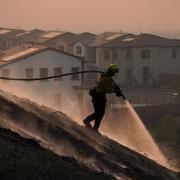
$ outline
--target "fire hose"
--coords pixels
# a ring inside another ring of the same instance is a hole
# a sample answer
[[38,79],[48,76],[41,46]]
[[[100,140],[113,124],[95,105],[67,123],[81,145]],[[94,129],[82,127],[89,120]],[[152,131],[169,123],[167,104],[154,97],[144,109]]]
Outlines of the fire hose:
[[[16,78],[4,77],[0,77],[0,79],[4,80],[8,80],[21,81],[35,81],[44,80],[56,78],[61,77],[73,75],[77,74],[92,73],[102,73],[102,71],[97,71],[93,70],[95,71],[80,71],[71,73],[67,73],[56,75],[44,77],[38,78]],[[118,97],[120,97],[121,96],[125,101],[126,99],[127,98],[123,95],[121,90],[119,86],[117,85],[115,85],[115,92]]]
[[14,78],[4,77],[0,77],[0,79],[4,80],[8,80],[23,81],[31,81],[44,80],[56,78],[61,77],[68,76],[76,74],[92,73],[102,73],[102,71],[77,71],[79,72],[68,73],[56,75],[50,76],[39,78]]

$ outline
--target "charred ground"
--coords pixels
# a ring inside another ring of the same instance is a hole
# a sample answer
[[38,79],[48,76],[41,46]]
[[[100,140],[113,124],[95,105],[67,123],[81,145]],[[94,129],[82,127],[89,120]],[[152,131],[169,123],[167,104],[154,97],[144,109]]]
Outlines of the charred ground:
[[59,156],[48,150],[41,147],[37,141],[30,139],[26,139],[21,137],[20,135],[9,130],[8,129],[0,128],[0,160],[1,158],[0,165],[0,179],[7,180],[12,180],[16,179],[21,180],[30,179],[37,180],[41,179],[45,180],[54,179],[77,179],[81,180],[85,179],[93,180],[91,179],[98,180],[103,179],[105,180],[112,179],[112,177],[104,174],[96,172],[90,169],[79,163],[74,159],[69,157],[65,157]]
[[[87,131],[76,123],[70,118],[61,112],[57,112],[50,108],[41,106],[26,99],[19,98],[15,96],[0,91],[0,124],[4,124],[14,131],[18,132],[22,135],[29,135],[35,140],[27,140],[12,132],[1,128],[0,131],[0,154],[1,158],[0,165],[0,175],[3,180],[10,179],[104,179],[112,179],[113,176],[119,179],[150,180],[160,180],[164,179],[171,180],[179,179],[179,174],[159,164],[143,155],[128,148],[105,136],[97,135]],[[48,150],[44,149],[39,146],[39,143],[43,143],[45,140],[48,145],[48,149],[54,150],[55,154]]]

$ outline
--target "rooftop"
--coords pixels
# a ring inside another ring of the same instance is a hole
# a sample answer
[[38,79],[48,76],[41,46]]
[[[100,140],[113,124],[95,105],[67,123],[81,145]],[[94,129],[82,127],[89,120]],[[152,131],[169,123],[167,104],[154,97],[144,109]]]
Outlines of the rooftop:
[[134,41],[135,39],[135,37],[127,37],[123,39],[121,40],[123,41]]
[[118,34],[114,34],[109,36],[103,39],[106,40],[107,40],[107,41],[115,39],[122,36],[124,34],[120,33],[116,33]]
[[0,29],[0,34],[5,34],[11,32],[13,30],[7,29],[2,29],[1,31]]
[[30,31],[28,31],[18,34],[15,35],[18,37],[22,36],[32,33]]
[[82,44],[87,45],[88,45],[94,42],[96,38],[96,35],[91,33],[85,32],[83,33],[77,34],[75,38],[74,43],[78,41],[80,41]]
[[40,37],[44,38],[53,38],[64,33],[65,32],[55,31],[50,31],[52,32],[47,32]]
[[101,44],[97,44],[97,43],[92,46],[97,46],[99,45],[105,47],[122,47],[137,46],[135,47],[142,46],[164,46],[162,47],[169,46],[180,46],[180,40],[174,39],[170,39],[160,36],[158,36],[153,34],[149,34],[143,33],[145,34],[140,34],[136,35],[132,34],[126,34],[122,36],[120,36],[111,40],[107,41],[101,42]]
[[103,45],[107,43],[116,41],[118,39],[123,39],[123,37],[125,37],[130,34],[119,32],[105,32],[103,33],[102,33],[98,35],[97,34],[95,41],[90,45],[93,46],[99,46]]
[[41,49],[43,48],[37,47],[32,47],[23,51],[18,52],[12,55],[4,57],[5,58],[1,58],[2,61],[6,61],[7,62],[20,57],[24,56],[29,54],[40,50]]
[[39,53],[43,51],[50,50],[60,53],[64,54],[65,55],[73,57],[78,59],[81,60],[81,58],[77,56],[73,55],[69,53],[63,52],[50,47],[39,45],[37,45],[37,46],[29,48],[25,50],[18,52],[15,53],[11,55],[7,56],[3,57],[5,56],[0,57],[0,65],[2,65],[3,66],[13,62],[15,62],[24,58],[26,58],[35,54]]

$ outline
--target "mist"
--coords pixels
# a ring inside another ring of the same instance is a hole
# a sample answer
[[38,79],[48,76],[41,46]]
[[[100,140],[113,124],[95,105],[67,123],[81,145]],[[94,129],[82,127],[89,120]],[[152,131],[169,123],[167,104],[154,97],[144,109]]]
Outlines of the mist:
[[[72,101],[72,97],[75,92],[74,92],[73,88],[66,85],[64,85],[62,89],[58,86],[51,86],[53,87],[44,90],[39,82],[27,82],[11,81],[6,81],[0,80],[1,89],[7,92],[9,92],[19,97],[25,98],[33,101],[41,105],[46,106],[52,108],[56,111],[61,111],[68,115],[68,116],[73,117],[80,125],[82,122],[82,120],[81,107],[77,106],[77,102]],[[53,94],[55,88],[62,92],[66,92],[67,96],[62,96],[61,100],[61,104],[58,104],[58,105],[54,103],[54,98],[49,94]]]
[[[132,108],[128,102],[121,102],[122,107],[119,109],[118,113],[116,112],[113,113],[107,104],[107,111],[101,123],[102,125],[100,131],[104,134],[122,144],[152,159],[153,159],[161,164],[167,165],[166,159],[164,157],[161,153],[148,131],[143,125],[140,119],[132,109]],[[47,106],[53,110],[59,112],[59,111],[64,113],[70,117],[75,121],[82,126],[83,125],[82,120],[86,117],[82,117],[86,114],[87,115],[93,112],[93,106],[91,102],[89,109],[87,105],[85,108],[84,114],[81,114],[81,109],[84,107],[77,106],[75,102],[73,102],[71,96],[74,92],[73,89],[68,89],[68,87],[64,86],[64,90],[67,92],[68,96],[62,96],[62,105],[56,106],[53,102],[54,99],[52,99],[47,96],[44,96],[36,89],[40,88],[40,85],[36,86],[35,82],[9,82],[3,81],[1,84],[2,89],[15,95],[19,97],[27,98],[27,101],[32,100],[40,105]],[[48,88],[48,92],[53,92],[53,88],[49,89]],[[35,88],[32,88],[34,84]]]
[[[48,107],[38,105],[37,103],[30,101],[26,99],[22,99],[15,96],[6,92],[1,91],[1,104],[3,101],[4,105],[1,111],[2,116],[0,123],[4,123],[5,126],[8,127],[14,131],[19,133],[23,136],[28,137],[32,137],[37,140],[40,141],[41,145],[51,150],[60,155],[62,155],[74,157],[80,161],[85,163],[98,170],[102,170],[102,167],[105,171],[110,172],[106,166],[105,166],[98,160],[99,163],[96,163],[97,158],[98,153],[96,155],[96,151],[92,151],[92,147],[98,149],[98,152],[105,151],[107,147],[111,148],[116,155],[114,148],[118,148],[119,144],[105,136],[100,136],[93,132],[87,129],[83,128],[75,123],[71,118],[62,112],[57,112],[53,109]],[[148,133],[141,124],[141,123],[137,121],[133,123],[132,130],[129,134],[134,134],[139,142],[145,141],[145,145],[136,144],[136,145],[129,141],[130,143],[126,142],[128,139],[121,136],[121,141],[127,143],[130,149],[134,149],[133,153],[138,152],[162,165],[167,168],[175,170],[173,167],[172,168],[161,153],[157,146],[153,141]],[[107,153],[110,162],[114,162],[119,161],[119,157],[111,153]],[[92,157],[87,155],[89,151],[94,153]],[[139,135],[139,130],[143,132],[143,136]],[[117,163],[121,168],[122,167],[121,163]],[[114,134],[118,134],[117,128]],[[134,162],[130,158],[130,162],[134,164]],[[133,113],[129,117],[133,118]],[[111,133],[114,131],[110,127]],[[89,143],[85,146],[84,142]],[[105,158],[104,153],[103,153],[102,157]],[[115,121],[119,120],[116,117]],[[143,152],[139,151],[140,148]],[[78,148],[80,147],[86,147],[84,148]],[[134,118],[138,118],[137,116]],[[132,138],[133,136],[129,137]]]

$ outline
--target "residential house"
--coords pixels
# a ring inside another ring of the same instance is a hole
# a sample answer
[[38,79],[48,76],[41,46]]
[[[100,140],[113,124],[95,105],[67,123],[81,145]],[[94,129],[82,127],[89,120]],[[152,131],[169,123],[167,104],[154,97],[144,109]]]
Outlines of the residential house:
[[0,49],[6,50],[7,49],[15,46],[16,45],[13,39],[15,38],[13,37],[17,35],[18,34],[23,33],[26,31],[19,29],[14,29],[4,28],[0,28]]
[[[85,65],[85,69],[90,70],[95,70],[104,71],[107,67],[108,64],[113,63],[102,58],[101,47],[102,49],[103,45],[120,37],[127,35],[126,33],[118,32],[105,32],[95,36],[86,46],[85,62],[87,62]],[[86,87],[90,86],[89,87],[95,86],[99,75],[97,74],[86,74],[85,77],[88,80],[85,85]],[[108,54],[105,55],[109,56]]]
[[165,82],[165,78],[163,81],[164,74],[175,75],[180,75],[180,40],[170,39],[150,34],[142,34],[136,35],[130,34],[126,34],[115,38],[112,37],[110,41],[99,44],[93,44],[92,47],[96,47],[96,64],[102,68],[104,68],[111,63],[115,63],[119,65],[120,69],[118,78],[122,85],[130,87],[131,86],[151,88],[160,86],[164,84],[168,84],[168,82]]
[[[81,60],[79,57],[65,53],[59,51],[51,48],[45,47],[32,47],[30,48],[12,55],[1,58],[2,63],[0,66],[0,73],[2,77],[23,78],[27,79],[32,78],[43,78],[60,74],[81,71]],[[34,81],[16,81],[0,80],[1,88],[5,90],[9,91],[20,96],[26,97],[31,99],[41,104],[45,104],[64,111],[65,112],[69,111],[73,112],[72,108],[76,107],[80,107],[82,104],[82,97],[81,84],[82,80],[80,74],[75,74],[69,76],[53,78],[53,79],[42,80]]]
[[68,52],[66,53],[74,54],[73,51],[73,43],[75,38],[75,34],[69,32],[59,31],[50,31],[43,33],[43,34],[35,39],[34,38],[34,43],[43,45],[54,48],[63,52]]
[[[91,59],[91,62],[87,62],[88,45],[92,43],[95,39],[95,35],[90,33],[86,33],[74,34],[69,32],[57,31],[49,31],[47,32],[46,32],[36,39],[35,40],[36,43],[54,48],[63,52],[66,52],[79,57],[83,58],[82,65],[82,70],[97,70],[97,67],[93,64],[94,59]],[[83,86],[94,84],[96,78],[96,74],[86,74],[82,75],[84,79],[86,79],[87,80],[83,81]]]
[[32,46],[36,44],[34,41],[36,39],[46,32],[46,31],[39,29],[32,29],[34,30],[27,31],[14,35],[13,38],[12,38],[15,45],[18,46],[18,45],[22,47],[23,49],[23,45],[24,43],[29,44]]
[[77,33],[76,38],[74,42],[74,55],[81,56],[79,57],[84,57],[85,61],[87,61],[87,52],[88,54],[87,50],[90,44],[91,44],[95,41],[96,35],[91,33],[85,32],[83,33],[78,34]]
[[[151,34],[141,34],[137,35],[125,33],[116,33],[106,32],[96,36],[96,41],[89,46],[90,50],[92,48],[96,54],[94,62],[98,70],[102,70],[106,69],[108,64],[113,63],[117,64],[119,67],[119,73],[114,77],[115,81],[119,84],[127,98],[134,106],[139,105],[149,105],[173,103],[175,102],[174,100],[173,93],[176,89],[173,89],[175,83],[177,86],[177,80],[180,76],[180,40],[166,38]],[[120,104],[120,108],[122,102],[116,97],[110,94],[108,103],[113,104]],[[168,87],[172,89],[163,89]],[[96,80],[90,79],[91,82]],[[88,55],[87,59],[90,57]],[[92,83],[87,84],[92,85]]]
[[32,47],[44,47],[46,46],[38,45],[33,45],[30,43],[20,43],[20,44],[10,48],[6,50],[1,51],[0,54],[0,59],[2,59],[6,57],[22,51],[23,51]]
[[59,31],[48,31],[43,34],[36,39],[35,38],[36,43],[48,46],[56,49],[62,51],[67,52],[74,55],[81,57],[84,57],[85,60],[87,56],[87,52],[86,47],[90,44],[95,40],[95,35],[90,33],[86,33],[74,34],[69,32]]

